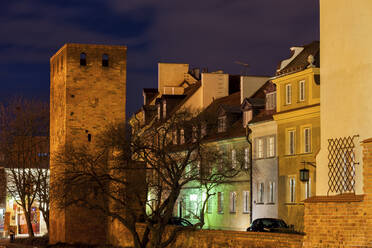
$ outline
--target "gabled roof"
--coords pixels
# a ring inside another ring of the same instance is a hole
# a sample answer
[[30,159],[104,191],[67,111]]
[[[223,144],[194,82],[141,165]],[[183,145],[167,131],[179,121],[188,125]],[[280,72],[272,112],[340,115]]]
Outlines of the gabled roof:
[[[284,60],[279,63],[276,73],[276,76],[292,73],[306,69],[310,64],[309,65],[308,58],[311,54],[314,58],[314,66],[316,67],[320,67],[320,49],[319,45],[320,45],[319,41],[313,41],[312,43],[305,45],[301,47],[297,47],[293,49],[290,49],[293,51],[292,56],[290,59]],[[283,65],[287,60],[288,64]],[[296,51],[301,51],[297,53],[296,52]]]

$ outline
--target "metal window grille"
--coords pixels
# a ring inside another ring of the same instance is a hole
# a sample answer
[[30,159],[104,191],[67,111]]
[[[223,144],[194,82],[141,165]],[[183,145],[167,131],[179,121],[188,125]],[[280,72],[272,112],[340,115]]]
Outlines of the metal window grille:
[[331,192],[336,193],[355,192],[355,165],[360,163],[355,163],[355,159],[354,148],[355,150],[354,138],[359,136],[355,135],[351,136],[332,139],[328,139],[328,166],[329,170],[328,175],[328,194]]

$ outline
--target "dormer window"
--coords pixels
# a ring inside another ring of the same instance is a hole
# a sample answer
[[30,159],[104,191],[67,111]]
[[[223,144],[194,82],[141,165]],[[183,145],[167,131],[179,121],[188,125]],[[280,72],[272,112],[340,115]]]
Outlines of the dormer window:
[[218,132],[225,132],[226,130],[226,125],[227,117],[225,116],[220,116],[222,117],[218,117]]
[[266,110],[275,110],[276,108],[276,92],[274,92],[266,94]]
[[163,119],[167,118],[166,117],[167,109],[166,105],[166,101],[163,101]]
[[252,110],[247,110],[243,112],[243,126],[246,127],[247,127],[248,124],[251,119],[252,121]]

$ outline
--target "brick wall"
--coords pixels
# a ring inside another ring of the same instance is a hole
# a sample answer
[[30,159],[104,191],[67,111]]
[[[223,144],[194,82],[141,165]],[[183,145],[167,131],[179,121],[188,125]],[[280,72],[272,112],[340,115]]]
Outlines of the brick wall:
[[[178,248],[192,248],[196,247],[205,248],[209,247],[218,248],[228,248],[226,247],[241,248],[251,247],[254,248],[258,247],[273,248],[298,248],[302,247],[303,235],[293,234],[271,233],[248,232],[236,231],[208,230],[201,230],[197,231],[185,231],[180,233],[174,243],[169,247]],[[111,227],[115,229],[115,232],[111,232],[110,238],[114,245],[120,245],[126,247],[132,247],[132,242],[131,235],[121,224],[116,223]],[[141,228],[140,224],[138,228]]]
[[305,217],[304,219],[306,236],[304,238],[304,243],[303,247],[368,247],[372,247],[372,236],[371,232],[372,228],[372,139],[368,139],[363,142],[363,171],[364,195],[345,194],[336,196],[322,197],[314,197],[305,201]]

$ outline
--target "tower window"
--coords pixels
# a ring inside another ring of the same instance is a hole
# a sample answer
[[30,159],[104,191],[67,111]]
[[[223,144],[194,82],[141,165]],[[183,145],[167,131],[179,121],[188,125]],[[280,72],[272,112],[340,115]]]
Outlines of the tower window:
[[104,67],[108,67],[109,63],[109,56],[107,54],[103,54],[102,57],[102,66]]
[[86,66],[86,54],[85,53],[81,53],[80,56],[80,65],[82,66]]
[[91,134],[88,134],[88,142],[91,142]]

